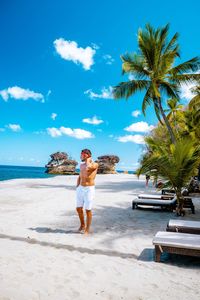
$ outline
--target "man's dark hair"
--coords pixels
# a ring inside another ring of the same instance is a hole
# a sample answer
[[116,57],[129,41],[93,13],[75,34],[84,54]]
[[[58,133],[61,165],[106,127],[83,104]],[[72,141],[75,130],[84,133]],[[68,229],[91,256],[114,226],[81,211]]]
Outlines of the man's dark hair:
[[90,156],[92,156],[92,154],[90,150],[88,149],[84,149],[80,152],[84,153],[83,152],[89,155]]

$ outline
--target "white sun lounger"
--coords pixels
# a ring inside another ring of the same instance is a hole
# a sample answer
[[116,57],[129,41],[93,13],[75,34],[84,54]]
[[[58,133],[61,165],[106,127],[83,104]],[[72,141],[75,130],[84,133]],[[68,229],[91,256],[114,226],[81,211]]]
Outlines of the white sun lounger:
[[176,197],[172,198],[174,199],[168,200],[150,199],[143,199],[135,198],[132,202],[132,209],[134,209],[138,207],[139,206],[152,206],[152,207],[156,206],[160,206],[161,208],[165,208],[171,210],[169,211],[173,211],[176,207]]
[[172,195],[166,195],[150,194],[140,194],[139,193],[138,198],[143,199],[158,199],[162,200],[160,199],[165,200],[172,199],[174,198],[174,194]]
[[166,230],[172,232],[179,232],[195,234],[200,234],[200,221],[194,221],[180,220],[176,220],[172,219],[168,222]]
[[[168,200],[166,201],[173,200],[175,196],[176,197],[175,195],[165,195],[149,194],[140,194],[139,193],[138,198],[144,200],[150,199],[148,200],[157,200],[155,201],[162,200]],[[185,195],[184,200],[183,208],[187,208],[191,209],[192,213],[195,214],[195,207],[192,201],[192,198]],[[132,206],[133,210],[134,208],[134,203]],[[146,205],[148,205],[147,203]]]
[[200,236],[193,234],[184,233],[170,232],[165,232],[159,231],[155,236],[153,239],[153,244],[155,247],[155,260],[156,262],[160,262],[161,254],[164,252],[177,254],[193,256],[197,256],[200,257]]

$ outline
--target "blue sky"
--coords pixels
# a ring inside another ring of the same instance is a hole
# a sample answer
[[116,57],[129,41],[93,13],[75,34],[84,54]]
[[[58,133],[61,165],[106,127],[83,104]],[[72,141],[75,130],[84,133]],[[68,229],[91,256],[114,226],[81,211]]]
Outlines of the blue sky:
[[[43,166],[48,162],[50,154],[57,151],[65,151],[73,158],[79,161],[79,154],[82,148],[90,148],[95,160],[99,155],[110,154],[118,155],[121,159],[117,169],[135,169],[143,149],[142,138],[157,122],[153,109],[149,108],[145,117],[141,113],[142,94],[137,94],[128,101],[123,100],[115,101],[111,98],[111,87],[123,80],[129,79],[121,75],[121,65],[120,54],[137,51],[137,30],[148,22],[157,27],[170,23],[170,34],[180,32],[181,61],[189,59],[199,54],[200,43],[199,14],[200,3],[196,0],[191,0],[187,6],[180,0],[163,2],[155,0],[151,1],[115,0],[89,1],[46,0],[0,0],[0,37],[1,41],[0,54],[0,164]],[[183,88],[183,99],[185,103],[190,96],[187,90]]]

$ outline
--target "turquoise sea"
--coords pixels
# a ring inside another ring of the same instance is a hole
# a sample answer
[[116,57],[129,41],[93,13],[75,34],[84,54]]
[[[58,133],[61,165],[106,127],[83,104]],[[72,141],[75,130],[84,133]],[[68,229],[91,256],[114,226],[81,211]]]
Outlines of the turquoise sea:
[[[20,166],[2,165],[0,165],[0,181],[5,180],[15,179],[20,178],[48,178],[54,176],[56,175],[45,174],[45,168],[43,167],[38,167]],[[134,171],[130,171],[127,173],[131,174],[134,174]],[[117,170],[117,172],[122,173],[123,173],[123,171]]]
[[55,175],[50,175],[45,173],[45,168],[41,167],[40,167],[19,166],[1,165],[0,165],[0,181],[5,180],[21,178],[46,178],[54,176]]

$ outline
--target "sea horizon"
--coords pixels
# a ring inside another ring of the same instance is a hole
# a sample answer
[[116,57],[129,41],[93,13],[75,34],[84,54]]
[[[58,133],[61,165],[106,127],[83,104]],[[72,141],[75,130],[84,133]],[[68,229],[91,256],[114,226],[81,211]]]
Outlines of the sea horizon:
[[[0,165],[0,181],[10,180],[15,179],[22,179],[41,178],[48,178],[59,175],[60,174],[51,174],[45,173],[46,168],[45,167],[31,166],[8,165]],[[124,173],[125,172],[129,174],[135,174],[135,171],[133,170],[117,170],[116,168],[116,172],[120,173]],[[76,169],[77,172],[79,172],[79,169]],[[66,175],[69,176],[71,175]]]

